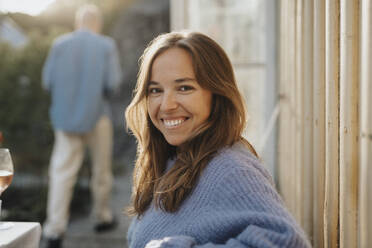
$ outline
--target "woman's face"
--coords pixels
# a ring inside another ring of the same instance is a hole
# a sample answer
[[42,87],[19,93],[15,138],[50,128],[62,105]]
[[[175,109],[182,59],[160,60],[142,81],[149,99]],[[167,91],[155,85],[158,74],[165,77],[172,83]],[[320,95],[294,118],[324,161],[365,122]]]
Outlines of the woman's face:
[[196,81],[190,54],[181,48],[170,48],[159,55],[154,61],[151,70],[151,77],[147,87],[147,97],[148,113],[154,126],[161,132],[169,144],[176,146],[183,144],[193,133],[199,127],[206,122],[211,112],[212,98],[212,93],[208,90],[202,88]]

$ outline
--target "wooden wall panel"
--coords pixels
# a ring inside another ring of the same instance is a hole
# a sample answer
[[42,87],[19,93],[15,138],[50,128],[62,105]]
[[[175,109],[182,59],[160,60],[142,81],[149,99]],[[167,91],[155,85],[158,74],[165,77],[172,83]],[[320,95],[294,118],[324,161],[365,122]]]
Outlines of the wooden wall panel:
[[295,183],[294,188],[296,189],[295,196],[295,214],[301,225],[304,227],[304,219],[303,217],[304,205],[302,196],[304,191],[304,168],[303,164],[304,156],[304,132],[303,128],[304,124],[304,90],[303,92],[304,68],[304,38],[303,33],[304,11],[303,12],[304,6],[303,0],[295,1],[295,46],[294,45],[295,53],[295,64],[293,72],[295,75],[294,85],[293,89],[295,90],[294,94],[295,102],[294,106],[295,112],[295,140],[294,142],[295,148],[294,152],[295,156]]
[[359,172],[358,167],[359,147],[359,117],[358,113],[359,95],[359,0],[341,0],[340,5],[340,111],[340,181],[340,247],[343,248],[357,247],[357,235],[356,231],[358,227],[358,178]]
[[339,235],[338,231],[339,221],[339,72],[340,69],[339,64],[339,45],[340,29],[339,31],[340,22],[339,18],[340,12],[339,0],[327,0],[326,3],[326,87],[326,115],[325,119],[326,131],[325,184],[324,220],[324,247],[334,248],[338,247],[338,239]]
[[313,172],[314,170],[313,159],[313,94],[314,96],[313,85],[314,80],[313,73],[313,25],[314,21],[313,14],[313,1],[304,0],[302,8],[303,18],[301,34],[302,38],[302,70],[303,74],[302,95],[302,111],[303,125],[301,128],[303,140],[302,150],[303,158],[300,164],[302,172],[301,179],[302,177],[302,194],[301,199],[303,211],[302,214],[302,222],[305,230],[312,239],[313,235],[313,201],[314,203],[313,194]]
[[324,241],[324,222],[325,178],[325,111],[325,70],[326,66],[325,55],[325,0],[314,0],[314,25],[313,30],[314,36],[313,40],[314,44],[313,69],[313,106],[314,110],[313,123],[313,180],[313,218],[313,241],[314,247],[323,247]]
[[[371,0],[317,0],[311,1],[297,0],[282,0],[281,5],[281,30],[285,34],[280,36],[280,65],[286,76],[280,78],[281,96],[288,102],[281,105],[281,111],[287,111],[280,116],[282,126],[279,132],[280,151],[288,157],[279,157],[279,180],[281,188],[285,189],[284,198],[297,219],[312,239],[313,247],[369,247],[372,243],[372,216],[370,212],[372,205],[372,190],[368,181],[372,176],[372,61],[372,17]],[[285,176],[287,171],[291,175],[290,180]]]
[[[295,74],[293,69],[296,64],[295,60],[296,56],[295,45],[295,7],[296,5],[294,1],[290,0],[282,0],[280,9],[283,14],[281,17],[281,33],[280,31],[281,40],[285,40],[288,42],[280,42],[280,81],[283,82],[279,84],[280,104],[279,142],[278,151],[278,155],[279,161],[286,161],[278,169],[278,186],[291,212],[297,217],[296,210],[297,202],[295,197],[297,188],[296,181],[297,174],[295,159],[296,155],[294,154],[296,135],[296,114],[295,110],[296,102],[296,93]],[[288,178],[294,179],[289,181]]]
[[360,4],[361,20],[361,81],[361,92],[360,90],[361,98],[361,112],[360,125],[361,123],[360,135],[361,139],[360,152],[360,209],[360,230],[360,235],[359,248],[369,247],[372,243],[372,216],[371,212],[372,206],[372,188],[370,183],[372,178],[372,1],[368,0],[362,0]]

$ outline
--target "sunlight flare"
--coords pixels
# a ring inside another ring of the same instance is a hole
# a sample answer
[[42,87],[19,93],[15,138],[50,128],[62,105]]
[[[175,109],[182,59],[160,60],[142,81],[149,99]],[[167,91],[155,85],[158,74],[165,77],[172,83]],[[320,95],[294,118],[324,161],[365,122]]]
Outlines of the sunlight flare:
[[17,1],[11,0],[0,0],[0,12],[19,12],[31,15],[37,15],[47,8],[48,5],[55,1],[56,0],[15,0]]

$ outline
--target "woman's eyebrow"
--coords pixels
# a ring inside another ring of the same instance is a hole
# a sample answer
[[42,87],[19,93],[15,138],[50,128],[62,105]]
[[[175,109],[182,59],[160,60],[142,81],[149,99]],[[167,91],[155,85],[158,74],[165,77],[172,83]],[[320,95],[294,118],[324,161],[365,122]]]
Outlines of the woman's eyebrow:
[[179,78],[175,80],[174,81],[174,82],[179,83],[185,82],[188,81],[197,81],[193,78],[186,77],[182,78]]
[[[185,78],[178,78],[173,81],[176,83],[181,83],[191,81],[196,81],[196,79],[188,77],[183,77]],[[155,81],[149,81],[147,85],[148,86],[157,85],[161,84]]]
[[147,85],[148,86],[154,85],[158,85],[159,83],[155,81],[149,81]]

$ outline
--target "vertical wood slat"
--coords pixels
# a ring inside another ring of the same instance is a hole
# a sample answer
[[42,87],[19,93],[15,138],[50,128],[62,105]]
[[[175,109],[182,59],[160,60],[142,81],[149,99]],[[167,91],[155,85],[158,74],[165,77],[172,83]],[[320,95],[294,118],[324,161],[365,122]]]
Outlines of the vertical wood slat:
[[[290,193],[288,185],[282,180],[286,177],[286,172],[289,168],[290,153],[289,149],[285,149],[285,146],[289,146],[288,141],[282,138],[283,136],[287,135],[286,127],[289,125],[290,113],[288,106],[288,95],[286,91],[288,87],[286,86],[288,82],[288,78],[286,56],[284,56],[283,52],[287,51],[287,42],[283,42],[288,33],[287,29],[288,25],[287,13],[288,9],[287,8],[288,0],[282,0],[280,7],[280,13],[282,13],[280,16],[280,28],[279,37],[280,41],[279,58],[279,72],[280,81],[279,88],[280,110],[280,115],[278,131],[279,136],[278,143],[279,143],[278,150],[278,157],[279,167],[277,168],[278,178],[278,189],[281,193],[285,201],[289,204],[287,197]],[[288,164],[281,163],[281,161],[288,161]]]
[[302,63],[303,82],[296,82],[302,84],[302,118],[303,118],[301,130],[302,130],[302,140],[303,142],[302,151],[303,156],[301,165],[302,169],[302,173],[301,178],[304,179],[300,183],[302,186],[302,197],[299,199],[302,204],[302,219],[304,229],[310,237],[313,237],[313,167],[314,169],[313,160],[313,1],[303,0],[302,13],[302,19],[303,17],[301,34],[302,38]]
[[[296,45],[296,1],[290,0],[287,3],[288,13],[288,35],[284,42],[288,39],[288,46],[285,52],[289,53],[285,55],[288,60],[287,68],[288,78],[288,82],[286,91],[289,92],[289,109],[290,113],[289,120],[289,125],[287,129],[289,140],[290,166],[289,168],[292,180],[289,181],[290,193],[287,197],[289,200],[290,208],[293,212],[296,218],[299,219],[296,201],[297,181],[298,177],[298,172],[296,164],[296,155],[293,151],[295,150],[296,146],[296,132],[297,128],[296,115],[296,77],[294,69],[296,65],[296,57],[297,51],[293,49]],[[285,177],[283,177],[283,180],[286,180]],[[284,163],[286,162],[282,161]]]
[[[290,211],[296,216],[296,202],[294,197],[296,190],[296,179],[297,173],[295,165],[295,155],[293,151],[295,147],[295,139],[296,119],[294,107],[295,105],[295,97],[296,93],[295,88],[295,75],[293,69],[295,65],[295,57],[296,51],[293,49],[295,45],[295,2],[292,0],[283,0],[281,3],[281,17],[280,56],[280,110],[281,108],[280,116],[278,157],[279,165],[278,171],[279,179],[279,189]],[[287,179],[291,177],[291,181]]]
[[324,214],[324,247],[334,248],[338,247],[338,239],[339,235],[338,231],[339,221],[339,142],[338,138],[339,132],[339,75],[340,71],[339,62],[339,45],[340,29],[339,31],[340,22],[339,18],[340,12],[339,0],[327,0],[326,3],[326,118],[326,149],[325,191]]
[[357,247],[358,197],[358,176],[359,172],[358,167],[358,138],[359,132],[358,127],[359,79],[359,42],[359,9],[358,0],[341,0],[340,7],[340,97],[340,165],[340,248]]
[[371,165],[372,157],[372,81],[372,4],[370,0],[362,0],[361,3],[361,53],[361,92],[360,90],[361,98],[361,117],[360,119],[361,123],[360,138],[361,136],[360,163],[360,215],[359,219],[360,223],[360,237],[359,246],[360,248],[369,247],[372,243],[372,216],[370,212],[372,205],[372,189],[370,186],[370,181],[372,177],[372,169]]
[[313,99],[313,112],[314,116],[313,125],[313,166],[314,170],[313,175],[313,197],[314,201],[312,206],[313,208],[313,243],[314,247],[324,247],[324,202],[325,196],[324,192],[325,184],[324,179],[325,181],[325,23],[325,0],[314,0],[314,29],[314,36],[313,40],[314,44],[314,71],[313,90],[314,94]]
[[303,81],[304,77],[303,68],[303,59],[304,55],[303,54],[304,50],[303,45],[303,32],[302,34],[303,26],[303,0],[295,1],[296,4],[295,9],[296,13],[295,18],[296,16],[295,22],[296,26],[295,37],[295,45],[294,47],[296,52],[295,61],[295,71],[294,69],[295,76],[294,87],[295,91],[294,95],[295,99],[295,103],[294,107],[295,111],[295,157],[295,182],[296,182],[294,187],[296,190],[294,197],[295,205],[295,212],[296,218],[300,221],[300,225],[304,227],[302,195],[303,195],[303,183],[304,177],[303,158],[304,154],[303,153],[304,149],[303,136],[304,114],[303,109],[304,105],[303,98]]

